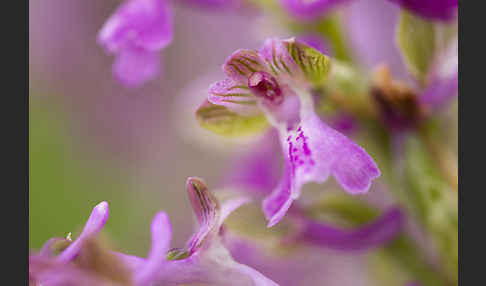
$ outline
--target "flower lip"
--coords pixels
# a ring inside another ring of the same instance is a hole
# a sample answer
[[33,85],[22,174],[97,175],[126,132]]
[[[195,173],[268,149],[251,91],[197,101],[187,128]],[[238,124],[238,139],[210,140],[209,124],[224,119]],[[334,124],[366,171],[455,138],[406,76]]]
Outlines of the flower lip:
[[277,105],[281,104],[283,100],[283,94],[281,89],[278,84],[277,80],[271,75],[265,72],[254,72],[249,76],[248,81],[248,86],[254,95],[261,98],[265,99],[265,101],[270,102]]

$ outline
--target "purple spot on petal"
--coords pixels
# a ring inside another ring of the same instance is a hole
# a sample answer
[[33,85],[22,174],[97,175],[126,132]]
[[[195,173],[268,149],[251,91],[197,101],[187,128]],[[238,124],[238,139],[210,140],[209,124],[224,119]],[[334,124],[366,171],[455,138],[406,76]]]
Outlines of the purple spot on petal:
[[311,152],[306,142],[304,140],[303,148],[305,156],[306,155],[310,156],[311,154]]

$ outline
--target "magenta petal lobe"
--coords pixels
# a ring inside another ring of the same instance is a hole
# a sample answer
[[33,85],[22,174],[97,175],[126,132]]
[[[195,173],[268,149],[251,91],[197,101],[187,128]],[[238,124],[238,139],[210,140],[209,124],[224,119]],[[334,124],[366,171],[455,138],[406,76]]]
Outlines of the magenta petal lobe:
[[155,78],[159,72],[159,56],[157,52],[151,52],[140,48],[132,47],[128,47],[122,50],[121,50],[113,66],[113,73],[119,81],[128,87],[137,87]]
[[108,203],[104,201],[95,206],[82,232],[77,239],[66,248],[56,259],[60,262],[66,262],[70,261],[76,257],[81,249],[84,243],[87,239],[91,238],[99,233],[102,229],[108,218],[109,214],[109,210]]
[[152,248],[146,261],[137,273],[135,280],[138,284],[136,285],[146,285],[150,282],[156,279],[157,272],[163,267],[166,262],[166,254],[169,249],[172,234],[170,220],[166,213],[162,212],[159,212],[152,221],[151,232],[152,230]]
[[262,204],[262,208],[265,216],[268,221],[267,227],[271,227],[278,223],[283,217],[293,202],[292,193],[295,192],[295,187],[291,184],[293,184],[293,179],[291,173],[291,167],[287,162],[284,174],[281,179],[277,187],[273,190],[271,194],[263,200]]
[[150,80],[154,79],[159,72],[159,59],[158,52],[170,43],[173,37],[172,16],[172,12],[166,0],[128,0],[122,4],[106,22],[98,35],[98,43],[103,46],[107,52],[116,54],[117,58],[113,66],[113,72],[119,81],[129,87],[137,87]]
[[166,0],[128,0],[119,6],[118,8],[106,22],[98,35],[98,42],[104,46],[108,52],[114,53],[118,51],[128,44],[153,51],[159,50],[163,48],[172,41],[173,34],[172,21],[172,13]]
[[368,249],[382,245],[394,238],[401,231],[404,224],[404,213],[398,208],[391,208],[374,221],[359,227],[351,229],[341,229],[321,222],[310,220],[306,221],[302,231],[298,237],[305,242],[327,248],[345,251],[355,251]]
[[446,21],[450,20],[457,15],[458,0],[419,0],[421,1],[413,0],[387,0],[397,4],[404,8],[414,12],[414,13],[423,17],[427,19],[436,20]]

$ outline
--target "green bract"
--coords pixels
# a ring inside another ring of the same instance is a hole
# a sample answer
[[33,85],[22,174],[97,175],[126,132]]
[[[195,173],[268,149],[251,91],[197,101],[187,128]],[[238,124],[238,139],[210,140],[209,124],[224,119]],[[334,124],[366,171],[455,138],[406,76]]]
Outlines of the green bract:
[[415,213],[422,224],[436,243],[439,249],[443,263],[443,272],[448,274],[450,280],[457,282],[457,274],[458,248],[458,224],[457,193],[448,186],[441,177],[437,169],[433,164],[430,153],[422,143],[422,142],[413,137],[406,141],[405,155],[405,167],[407,182],[408,195]]
[[170,249],[166,255],[166,259],[169,260],[179,260],[184,259],[190,256],[190,255],[189,251],[182,249]]
[[285,42],[288,52],[293,59],[304,73],[305,79],[314,85],[323,85],[326,81],[328,77],[331,66],[331,62],[329,58],[310,46],[304,44],[294,40],[286,41]]
[[251,115],[241,115],[231,111],[227,107],[213,104],[207,101],[201,105],[196,112],[196,117],[199,123],[202,127],[219,135],[230,137],[242,137],[254,135],[262,132],[268,125],[266,118],[263,114]]
[[423,81],[424,80],[434,56],[436,48],[436,32],[434,23],[430,22],[404,11],[401,14],[396,33],[396,40],[408,69],[414,76]]

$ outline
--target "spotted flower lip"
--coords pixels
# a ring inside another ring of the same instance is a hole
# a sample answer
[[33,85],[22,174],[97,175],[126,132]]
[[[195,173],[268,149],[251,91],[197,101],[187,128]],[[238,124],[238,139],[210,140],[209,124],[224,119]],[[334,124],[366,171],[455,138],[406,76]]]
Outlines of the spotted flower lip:
[[231,255],[221,242],[220,233],[221,227],[228,214],[249,201],[245,196],[227,200],[222,204],[211,194],[203,180],[199,178],[190,177],[186,184],[190,200],[200,227],[191,238],[184,249],[170,249],[171,233],[171,223],[166,213],[158,212],[153,219],[151,227],[152,237],[152,247],[146,259],[117,252],[110,252],[115,259],[116,264],[120,264],[128,272],[123,274],[131,281],[122,283],[115,281],[108,280],[107,274],[91,268],[97,265],[87,265],[79,266],[79,256],[86,252],[90,244],[101,230],[108,217],[108,205],[105,201],[95,207],[82,232],[73,242],[58,255],[53,257],[49,250],[55,242],[65,240],[61,238],[49,240],[41,252],[30,255],[30,280],[34,283],[50,286],[55,285],[92,285],[97,286],[112,285],[131,285],[135,286],[158,285],[176,285],[198,283],[204,283],[212,285],[227,285],[230,280],[232,285],[251,286],[274,286],[278,285],[254,269],[233,260]]
[[123,84],[129,87],[138,87],[146,82],[155,78],[160,70],[159,63],[160,59],[158,53],[172,41],[173,35],[173,20],[172,12],[166,0],[127,0],[118,7],[110,18],[105,23],[98,35],[98,43],[103,46],[108,53],[115,54],[116,58],[113,68],[113,73],[119,80]]
[[212,85],[209,90],[208,101],[216,105],[221,105],[243,116],[260,112],[264,113],[268,121],[278,131],[285,162],[285,171],[278,185],[264,201],[262,206],[266,217],[269,221],[269,227],[279,222],[294,200],[299,197],[301,187],[306,183],[313,182],[324,183],[331,174],[345,190],[352,194],[364,193],[368,191],[372,180],[379,176],[380,172],[371,157],[360,147],[346,137],[323,122],[314,111],[314,105],[310,90],[315,85],[323,84],[326,80],[331,64],[329,59],[318,51],[293,38],[284,40],[273,38],[266,40],[260,50],[237,50],[228,58],[223,66],[227,78]]

